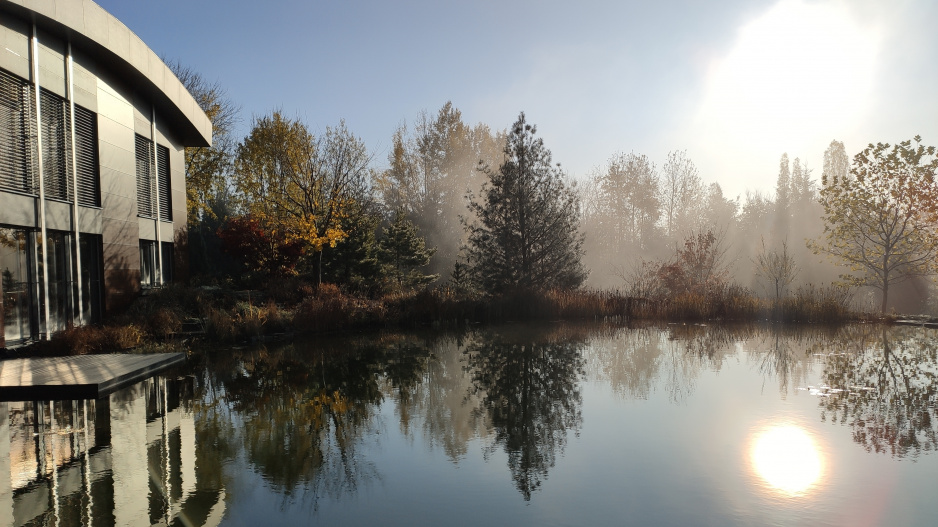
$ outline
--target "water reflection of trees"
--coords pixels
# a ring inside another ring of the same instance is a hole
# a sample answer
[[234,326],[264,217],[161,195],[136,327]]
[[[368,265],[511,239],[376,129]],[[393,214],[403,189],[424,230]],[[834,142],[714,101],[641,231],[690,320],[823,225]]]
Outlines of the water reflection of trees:
[[322,343],[219,352],[206,359],[202,389],[194,410],[197,415],[197,434],[219,451],[218,459],[230,459],[242,452],[270,487],[287,497],[299,493],[316,503],[321,496],[337,498],[355,493],[363,483],[378,477],[376,467],[360,453],[361,444],[377,430],[376,413],[384,397],[381,388],[382,379],[397,392],[406,393],[419,383],[428,353],[424,346],[395,346],[380,338],[352,342],[348,340]]
[[824,364],[823,377],[827,385],[820,397],[821,419],[851,426],[854,440],[870,452],[887,454],[900,458],[935,451],[938,447],[938,384],[935,379],[938,374],[938,335],[932,330],[902,327],[849,326],[832,343]]
[[591,375],[608,382],[615,394],[630,399],[647,399],[658,386],[663,386],[670,400],[677,403],[683,402],[693,392],[701,369],[706,366],[718,368],[727,353],[741,336],[721,326],[689,325],[682,324],[663,327],[612,328],[594,331],[589,338],[590,352],[587,359],[587,368]]
[[558,455],[562,455],[570,431],[578,431],[582,423],[580,381],[584,373],[582,351],[586,339],[582,336],[547,334],[540,332],[501,333],[481,334],[469,343],[465,350],[476,394],[482,394],[482,405],[477,409],[489,416],[495,434],[492,449],[502,446],[508,457],[509,469],[519,491],[527,501],[546,478]]
[[794,384],[807,378],[810,371],[811,357],[819,343],[827,341],[828,330],[802,326],[783,326],[674,324],[662,327],[615,328],[596,331],[591,334],[589,342],[591,352],[587,357],[587,368],[592,376],[608,382],[615,394],[630,399],[646,399],[657,389],[664,388],[671,402],[682,403],[694,393],[701,372],[707,369],[719,371],[728,357],[736,357],[738,351],[744,351],[748,361],[752,361],[767,380],[772,379],[778,382],[779,390],[783,396]]
[[429,448],[441,448],[449,459],[456,463],[466,454],[470,440],[485,436],[488,431],[487,416],[474,411],[481,403],[480,395],[471,391],[472,385],[471,377],[466,374],[467,358],[462,352],[465,345],[464,334],[448,334],[425,340],[424,344],[430,352],[419,381],[407,385],[405,389],[389,387],[396,400],[401,432],[410,437],[421,432]]
[[777,381],[779,393],[784,397],[792,386],[805,386],[812,369],[812,364],[816,364],[815,356],[825,354],[825,348],[838,333],[839,328],[823,326],[775,324],[757,329],[746,350],[757,363],[760,371],[766,379],[773,378]]

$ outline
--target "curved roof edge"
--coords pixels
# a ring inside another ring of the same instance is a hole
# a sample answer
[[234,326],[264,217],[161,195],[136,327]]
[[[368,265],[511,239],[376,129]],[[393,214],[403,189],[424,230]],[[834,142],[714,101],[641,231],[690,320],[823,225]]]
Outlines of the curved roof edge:
[[176,76],[142,40],[121,22],[91,0],[0,0],[0,12],[8,12],[35,24],[43,30],[70,41],[78,48],[93,55],[100,64],[123,75],[133,87],[151,100],[160,114],[166,119],[173,134],[178,136],[185,146],[211,146],[212,126],[209,119]]

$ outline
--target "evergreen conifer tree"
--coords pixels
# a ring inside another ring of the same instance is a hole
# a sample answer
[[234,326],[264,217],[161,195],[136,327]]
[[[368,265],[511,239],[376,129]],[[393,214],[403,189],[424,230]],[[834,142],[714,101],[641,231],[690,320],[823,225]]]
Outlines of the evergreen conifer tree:
[[437,279],[439,275],[433,274],[423,274],[419,268],[426,266],[435,252],[435,248],[427,248],[425,241],[420,235],[416,226],[408,219],[403,209],[398,209],[393,221],[384,231],[384,235],[379,244],[379,253],[386,270],[387,275],[393,280],[400,292],[427,285]]
[[522,112],[507,138],[504,150],[505,161],[496,171],[486,165],[482,169],[488,179],[482,190],[481,202],[470,198],[470,209],[479,220],[467,226],[469,263],[481,288],[490,295],[513,290],[542,290],[552,288],[570,289],[579,287],[588,275],[581,264],[583,236],[579,231],[579,201],[575,192],[564,184],[562,171],[551,163],[551,154],[540,138],[535,138],[536,128],[527,122]]

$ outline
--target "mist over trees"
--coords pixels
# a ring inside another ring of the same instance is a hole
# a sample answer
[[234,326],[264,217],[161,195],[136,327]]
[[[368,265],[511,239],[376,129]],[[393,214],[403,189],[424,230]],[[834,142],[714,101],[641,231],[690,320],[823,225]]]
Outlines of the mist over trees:
[[469,192],[478,192],[485,177],[479,170],[479,163],[497,165],[501,158],[506,135],[502,132],[494,132],[484,124],[471,126],[463,122],[461,112],[448,101],[433,118],[424,111],[418,117],[411,132],[403,125],[395,132],[386,170],[376,173],[374,177],[374,186],[377,199],[390,211],[402,210],[426,238],[427,245],[436,249],[428,268],[429,272],[448,278],[465,242],[465,233],[459,218],[468,214],[466,196]]
[[801,157],[780,154],[774,192],[727,196],[719,183],[705,180],[687,150],[673,150],[660,160],[635,151],[620,151],[576,182],[561,171],[523,114],[509,130],[465,122],[461,111],[450,101],[434,112],[422,112],[394,132],[385,162],[342,122],[318,132],[304,121],[276,112],[254,118],[248,135],[239,141],[232,135],[240,114],[223,89],[181,65],[171,66],[213,122],[213,147],[186,150],[188,241],[193,274],[211,281],[222,275],[253,285],[278,277],[300,276],[314,283],[330,282],[352,293],[374,296],[441,288],[462,295],[518,289],[586,288],[634,292],[698,289],[692,257],[720,257],[719,273],[700,283],[733,285],[779,302],[806,287],[835,283],[850,287],[861,306],[906,310],[923,310],[938,248],[934,150],[918,141],[868,147],[851,160],[843,143],[833,140],[823,155],[820,179]]

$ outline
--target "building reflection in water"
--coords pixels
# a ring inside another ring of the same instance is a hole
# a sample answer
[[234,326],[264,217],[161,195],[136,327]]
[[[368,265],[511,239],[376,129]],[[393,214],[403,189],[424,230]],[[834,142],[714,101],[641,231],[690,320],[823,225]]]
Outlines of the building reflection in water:
[[196,470],[195,425],[192,414],[180,405],[180,394],[192,393],[191,379],[169,380],[160,377],[151,379],[97,400],[26,402],[0,402],[0,527],[31,525],[142,525],[148,520],[150,525],[218,525],[224,513],[224,492],[200,490]]

